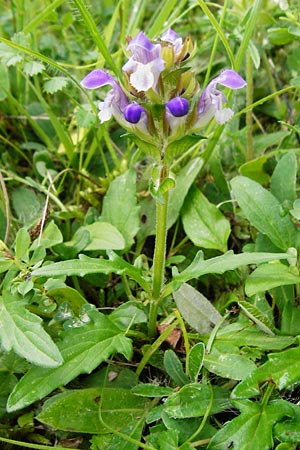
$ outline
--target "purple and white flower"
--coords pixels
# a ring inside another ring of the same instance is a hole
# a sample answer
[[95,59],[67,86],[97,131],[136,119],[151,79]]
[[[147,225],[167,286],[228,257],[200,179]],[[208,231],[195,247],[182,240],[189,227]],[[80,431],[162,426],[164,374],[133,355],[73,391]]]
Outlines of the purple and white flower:
[[138,92],[145,92],[152,89],[158,93],[158,83],[159,77],[165,66],[165,62],[161,56],[161,44],[154,44],[147,38],[143,32],[141,32],[129,42],[127,49],[131,55],[127,63],[122,68],[124,72],[128,74],[131,86]]
[[147,115],[145,109],[140,105],[129,101],[125,93],[118,82],[110,75],[104,71],[97,69],[89,73],[81,82],[82,86],[88,89],[96,89],[110,84],[112,88],[107,94],[103,102],[98,102],[99,113],[98,115],[101,123],[109,120],[113,117],[126,129],[130,129],[134,128],[137,133],[147,136],[149,136],[147,124]]
[[197,109],[197,119],[191,128],[196,129],[204,127],[214,117],[217,123],[222,124],[226,123],[233,115],[235,113],[229,108],[224,108],[222,103],[227,103],[227,100],[223,93],[216,88],[218,84],[229,88],[235,90],[245,87],[246,83],[244,79],[237,73],[233,70],[227,69],[209,83],[202,93],[198,102]]

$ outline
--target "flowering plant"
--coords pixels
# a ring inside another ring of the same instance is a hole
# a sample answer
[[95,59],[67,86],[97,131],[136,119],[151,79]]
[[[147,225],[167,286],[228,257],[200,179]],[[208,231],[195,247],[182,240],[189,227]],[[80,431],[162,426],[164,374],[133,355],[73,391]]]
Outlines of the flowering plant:
[[168,29],[157,41],[151,42],[142,31],[128,42],[127,51],[129,59],[123,66],[123,79],[118,81],[105,71],[98,69],[92,71],[82,80],[81,85],[88,89],[95,89],[108,85],[112,88],[106,95],[103,102],[99,102],[99,117],[101,124],[113,117],[117,122],[130,133],[139,146],[154,157],[159,166],[152,172],[151,193],[156,201],[156,234],[152,273],[152,290],[148,328],[150,336],[155,334],[158,305],[162,297],[161,293],[164,279],[169,192],[175,185],[174,177],[169,175],[169,167],[173,154],[172,143],[180,141],[176,151],[180,151],[187,136],[205,127],[214,118],[219,125],[227,122],[234,112],[223,104],[227,102],[225,95],[218,89],[218,85],[236,90],[245,87],[246,83],[240,75],[233,70],[227,69],[222,72],[207,85],[202,92],[192,70],[185,66],[196,51],[189,37],[184,40],[172,29]]
[[233,116],[233,112],[230,108],[222,106],[227,102],[225,95],[218,89],[218,85],[236,90],[245,87],[246,83],[240,75],[233,70],[226,69],[210,82],[201,93],[193,71],[185,67],[195,52],[195,48],[189,37],[183,41],[173,29],[168,29],[155,43],[151,42],[142,31],[130,40],[126,49],[129,57],[123,68],[124,78],[119,82],[106,72],[99,69],[94,70],[82,80],[81,85],[88,89],[95,89],[108,85],[112,88],[106,96],[103,102],[99,102],[99,117],[101,124],[113,117],[124,128],[142,140],[160,149],[160,157],[164,156],[164,151],[170,143],[187,135],[198,131],[207,125],[213,117],[219,125],[226,122]]

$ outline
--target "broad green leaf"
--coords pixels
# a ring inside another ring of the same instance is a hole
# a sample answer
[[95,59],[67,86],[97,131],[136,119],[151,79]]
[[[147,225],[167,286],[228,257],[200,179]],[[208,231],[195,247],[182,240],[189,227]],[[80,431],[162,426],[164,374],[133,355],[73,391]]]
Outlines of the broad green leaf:
[[150,397],[166,397],[173,393],[174,391],[175,390],[169,387],[152,384],[146,383],[144,384],[137,384],[139,385],[133,387],[131,390],[134,394],[141,396]]
[[63,361],[62,357],[57,347],[42,326],[42,320],[37,316],[26,309],[26,302],[20,297],[15,294],[13,296],[9,291],[4,291],[1,299],[0,297],[0,336],[2,348],[6,351],[14,350],[14,352],[36,365],[46,367],[56,367],[61,365]]
[[221,315],[207,298],[194,288],[187,284],[183,284],[179,289],[172,293],[177,306],[181,314],[188,324],[200,333],[208,333],[211,331],[212,325],[214,325],[222,319]]
[[63,237],[61,232],[59,228],[55,223],[53,219],[45,228],[42,233],[41,238],[40,240],[36,239],[33,243],[31,247],[31,251],[32,250],[36,249],[38,245],[43,247],[46,248],[51,248],[63,242]]
[[184,385],[189,383],[189,380],[183,369],[182,363],[174,351],[170,349],[171,350],[167,350],[164,354],[164,367],[167,373],[178,386],[184,386]]
[[21,223],[27,227],[34,226],[39,219],[43,209],[44,205],[42,199],[31,189],[21,186],[13,190],[11,194],[12,205],[17,216]]
[[[0,67],[0,102],[5,100],[7,97],[7,93],[9,90],[9,78],[7,70],[4,64],[1,64]],[[0,49],[0,58],[1,56],[1,47]]]
[[28,61],[24,63],[23,67],[23,71],[25,75],[33,76],[38,74],[44,71],[45,70],[45,66],[41,62],[32,60],[33,61]]
[[170,144],[168,146],[165,153],[164,160],[167,165],[173,162],[178,156],[183,154],[191,148],[197,144],[201,143],[200,142],[203,138],[202,136],[192,135],[188,135],[183,138],[178,140],[176,140]]
[[200,417],[205,415],[212,401],[212,404],[210,414],[214,414],[222,411],[226,409],[230,406],[227,392],[218,387],[214,387],[204,384],[197,383],[193,384],[188,384],[183,387],[177,392],[169,396],[165,403],[164,409],[167,414],[172,417],[181,419],[191,417]]
[[117,326],[121,329],[125,330],[130,326],[134,324],[141,323],[147,323],[147,316],[145,312],[141,309],[141,305],[134,301],[129,301],[122,304],[110,313],[110,320]]
[[189,376],[192,381],[193,382],[197,382],[203,363],[205,351],[205,347],[204,343],[200,342],[197,342],[191,349],[187,356],[187,362],[188,372]]
[[68,286],[63,287],[53,288],[47,290],[47,296],[54,299],[57,304],[60,305],[66,301],[74,313],[79,314],[82,307],[88,303],[86,299],[81,295],[79,291],[75,289]]
[[8,270],[14,263],[14,261],[10,259],[6,258],[0,258],[0,273],[2,273]]
[[46,265],[33,271],[32,272],[32,276],[54,277],[55,276],[80,276],[82,277],[88,274],[97,273],[103,273],[107,274],[111,273],[115,273],[120,275],[125,274],[137,281],[147,292],[150,288],[148,284],[141,275],[138,269],[127,262],[111,251],[109,259],[90,258],[84,255],[79,255],[79,259],[69,260]]
[[248,401],[238,402],[234,402],[234,406],[241,410],[241,414],[237,417],[226,423],[212,438],[207,448],[210,450],[227,450],[232,447],[241,450],[269,450],[273,448],[273,440],[272,431],[274,424],[287,415],[292,415],[292,410],[285,403],[280,400],[268,405],[261,403],[255,403]]
[[264,292],[273,288],[286,285],[296,284],[300,283],[300,276],[296,273],[294,269],[279,262],[272,262],[268,264],[264,264],[260,266],[253,272],[250,275],[247,279],[245,285],[245,291],[247,296],[252,296],[260,292]]
[[295,338],[291,336],[272,336],[266,334],[257,327],[252,325],[245,328],[245,324],[233,323],[219,330],[216,337],[216,342],[221,342],[227,345],[232,344],[241,347],[254,347],[263,350],[281,350],[295,343]]
[[132,350],[132,345],[130,339],[126,338],[123,332],[119,329],[110,321],[108,317],[95,311],[90,311],[91,322],[78,328],[67,329],[63,334],[63,339],[58,345],[63,357],[64,363],[59,367],[51,369],[32,367],[19,382],[10,396],[8,402],[8,411],[14,411],[23,408],[37,400],[44,397],[58,387],[68,383],[80,374],[85,373],[89,373],[110,356],[115,353],[121,353],[129,360]]
[[290,402],[289,405],[293,410],[293,416],[283,421],[276,423],[274,427],[274,435],[279,441],[283,442],[300,443],[300,409],[299,404],[296,405]]
[[60,91],[67,86],[69,80],[67,78],[63,77],[59,77],[57,76],[58,77],[53,77],[44,83],[43,89],[45,93],[52,94],[56,93],[56,92]]
[[[197,441],[202,439],[206,439],[212,436],[216,433],[216,429],[207,422],[203,428],[201,427],[200,433],[196,434],[199,429],[199,425],[201,424],[201,417],[193,418],[187,418],[183,419],[173,418],[169,416],[163,411],[161,415],[161,418],[164,424],[168,429],[176,431],[178,433],[178,437],[179,443],[185,443],[189,438],[195,434],[193,441]],[[180,450],[182,450],[185,448],[185,444],[180,446]],[[194,448],[196,447],[191,447],[191,450]]]
[[264,154],[255,159],[246,162],[239,168],[239,172],[244,176],[250,178],[255,181],[261,184],[265,184],[270,180],[270,175],[266,171],[266,164],[271,155],[267,154]]
[[296,186],[297,166],[297,162],[296,157],[294,153],[290,152],[285,154],[279,161],[276,166],[271,178],[271,192],[277,199],[281,204],[285,201],[294,202],[296,198]]
[[136,173],[133,168],[129,170],[112,181],[103,202],[103,208],[101,218],[102,221],[108,222],[119,230],[125,240],[125,247],[128,248],[133,244],[134,238],[138,231],[140,226],[139,213],[139,206],[137,206],[136,193]]
[[122,235],[117,228],[110,223],[106,222],[98,221],[80,228],[79,230],[84,230],[89,232],[90,236],[90,241],[84,249],[85,251],[102,250],[110,250],[108,249],[117,250],[121,250],[125,248],[125,243],[124,239]]
[[236,176],[231,182],[233,194],[246,217],[252,225],[256,227],[260,232],[268,236],[269,238],[279,249],[286,250],[290,247],[297,246],[299,235],[295,226],[292,222],[289,215],[283,215],[281,205],[277,199],[268,191],[259,184],[252,180],[241,176]]
[[214,349],[213,348],[212,352],[205,356],[204,361],[204,365],[209,371],[218,375],[223,378],[226,378],[236,380],[241,380],[245,378],[253,372],[256,368],[255,364],[246,357],[242,355],[232,353],[228,353],[220,352]]
[[[186,165],[177,175],[175,181],[176,181],[175,188],[170,191],[168,210],[168,229],[172,227],[177,219],[185,198],[189,190],[189,189],[200,170],[203,164],[203,160],[200,158],[195,158]],[[142,239],[155,234],[155,202],[151,196],[149,196],[141,202],[141,215],[142,219],[141,228],[138,237]]]
[[255,305],[249,302],[245,301],[240,301],[238,304],[247,317],[251,320],[263,331],[267,334],[272,335],[274,335],[275,328],[268,316]]
[[92,443],[91,450],[139,450],[139,445],[134,443],[129,439],[132,439],[139,443],[141,439],[144,426],[144,418],[140,417],[142,418],[131,421],[129,425],[125,425],[122,429],[118,430],[118,434],[114,433],[98,435],[93,437],[90,442]]
[[266,381],[272,381],[279,390],[291,387],[295,383],[299,383],[300,373],[300,366],[299,362],[300,354],[300,346],[294,348],[282,351],[278,353],[270,353],[268,356],[268,361],[260,366],[250,375],[235,387],[232,393],[232,398],[248,398],[259,394],[260,392],[259,388],[262,383]]
[[185,232],[194,244],[200,247],[219,250],[224,253],[227,249],[227,241],[231,230],[229,221],[225,217],[216,206],[208,201],[206,197],[202,194],[200,190],[192,186],[189,191],[189,195],[186,197],[182,211],[182,219]]
[[15,255],[18,260],[22,260],[26,255],[28,251],[30,244],[30,237],[29,233],[24,229],[26,228],[23,228],[19,229],[16,236],[15,249]]
[[172,279],[176,282],[185,282],[191,279],[199,277],[203,275],[213,273],[218,274],[222,274],[227,271],[236,269],[239,267],[246,265],[259,264],[275,260],[283,259],[287,259],[291,256],[286,253],[247,253],[235,254],[231,250],[221,256],[215,257],[207,260],[203,260],[203,252],[198,252],[192,263],[181,273]]
[[103,426],[99,419],[99,403],[101,392],[101,388],[87,388],[89,389],[72,390],[60,393],[52,397],[43,404],[42,410],[36,417],[37,420],[55,429],[80,433],[101,433],[103,430]]
[[145,420],[146,414],[148,413],[147,408],[150,404],[149,399],[133,394],[132,392],[126,389],[116,388],[117,389],[110,388],[103,391],[102,398],[99,411],[100,417],[104,424],[115,430],[121,430],[124,426],[141,419]]

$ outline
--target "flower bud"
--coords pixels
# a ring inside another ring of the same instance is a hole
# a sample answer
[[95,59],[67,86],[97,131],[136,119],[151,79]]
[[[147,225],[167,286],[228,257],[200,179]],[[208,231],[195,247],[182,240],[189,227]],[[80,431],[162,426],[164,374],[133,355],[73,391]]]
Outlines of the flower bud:
[[126,106],[123,112],[124,118],[129,122],[133,124],[134,124],[138,123],[140,119],[143,112],[145,112],[144,108],[138,104],[136,103],[131,103]]
[[189,110],[189,105],[188,101],[185,98],[177,96],[179,97],[175,97],[169,101],[166,105],[166,106],[173,116],[177,117],[181,117],[187,115]]

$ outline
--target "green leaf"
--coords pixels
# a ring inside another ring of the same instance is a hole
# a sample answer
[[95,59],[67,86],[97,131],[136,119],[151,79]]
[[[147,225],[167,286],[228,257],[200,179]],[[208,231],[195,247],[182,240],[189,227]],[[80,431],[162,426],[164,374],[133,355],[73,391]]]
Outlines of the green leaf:
[[[174,189],[170,190],[168,210],[168,220],[167,225],[169,230],[174,224],[178,217],[185,198],[193,182],[200,170],[203,164],[203,160],[200,158],[196,158],[189,162],[178,174],[175,179],[176,183]],[[141,217],[143,218],[140,231],[137,236],[142,239],[155,234],[155,209],[156,207],[155,202],[151,196],[150,196],[141,202]]]
[[19,382],[12,393],[9,398],[7,407],[8,411],[15,411],[29,405],[35,401],[44,397],[58,387],[68,383],[82,373],[89,373],[105,360],[115,353],[119,353],[123,354],[125,358],[129,359],[132,352],[132,345],[130,339],[126,338],[123,333],[110,321],[108,317],[94,310],[89,312],[91,322],[78,328],[72,328],[64,331],[63,339],[58,345],[63,357],[64,363],[59,367],[51,369],[32,367]]
[[245,285],[245,291],[247,296],[252,296],[260,292],[264,292],[273,288],[286,285],[296,284],[300,283],[300,276],[296,274],[293,268],[285,265],[279,262],[272,262],[268,264],[264,264],[260,266],[254,271],[250,275],[247,279]]
[[204,361],[204,366],[211,372],[216,374],[221,377],[236,380],[240,380],[244,379],[253,372],[256,368],[255,364],[246,357],[242,355],[232,353],[228,353],[220,352],[213,348],[212,352],[205,356]]
[[161,386],[153,384],[146,383],[144,384],[139,384],[131,389],[132,392],[136,395],[148,397],[166,397],[173,393],[174,391],[175,390],[169,387]]
[[52,77],[52,78],[45,82],[43,88],[44,92],[49,94],[53,94],[60,91],[67,86],[69,80],[67,78],[61,77]]
[[43,231],[40,240],[36,239],[33,243],[31,247],[31,250],[35,250],[38,246],[38,245],[43,247],[46,248],[51,248],[63,242],[63,237],[61,232],[59,228],[52,219],[47,225]]
[[123,304],[122,304],[110,313],[110,320],[117,326],[121,329],[125,330],[131,325],[141,323],[147,323],[147,316],[145,312],[141,309],[141,305],[134,301],[129,301]]
[[164,367],[167,373],[178,386],[184,386],[184,385],[189,383],[189,380],[183,370],[182,364],[180,360],[174,351],[170,349],[171,350],[167,350],[164,354]]
[[11,194],[12,205],[20,222],[26,226],[26,228],[34,225],[39,219],[44,206],[42,201],[40,197],[32,190],[28,188],[22,186],[13,190]]
[[270,450],[274,445],[272,434],[273,425],[287,415],[292,415],[291,408],[287,407],[286,402],[280,400],[268,405],[261,403],[255,403],[248,401],[238,402],[234,402],[234,406],[241,410],[241,414],[237,417],[226,423],[212,438],[207,448],[213,450],[227,450],[232,447],[241,450]]
[[288,215],[283,215],[281,206],[278,200],[268,191],[254,181],[242,176],[238,176],[231,181],[233,193],[246,217],[252,225],[256,227],[260,232],[268,236],[269,238],[279,249],[286,250],[290,247],[297,247],[298,234],[295,226]]
[[281,350],[295,343],[295,338],[290,336],[274,336],[268,335],[263,332],[257,327],[252,325],[246,328],[245,329],[245,324],[233,323],[219,330],[216,337],[216,342],[221,342],[225,345],[233,344],[239,347],[254,347],[263,350]]
[[28,251],[30,244],[30,236],[28,232],[23,228],[22,228],[20,229],[19,229],[16,236],[15,249],[15,255],[18,260],[22,260],[26,255]]
[[83,276],[94,273],[103,273],[107,274],[114,273],[121,275],[125,274],[135,280],[148,292],[150,288],[149,284],[144,279],[137,268],[128,263],[116,254],[111,251],[109,260],[106,259],[90,258],[84,255],[79,255],[79,259],[70,260],[44,265],[44,266],[32,271],[31,275],[34,276],[52,277],[59,276]]
[[258,158],[246,162],[239,168],[239,172],[244,176],[250,178],[255,181],[261,184],[265,184],[269,181],[270,177],[266,170],[267,162],[271,156],[268,154],[259,156]]
[[167,165],[172,163],[177,156],[178,158],[178,155],[183,155],[184,153],[195,145],[199,143],[203,139],[205,139],[201,136],[193,135],[188,135],[181,139],[175,141],[168,145],[168,146],[165,152],[164,160]]
[[203,363],[205,351],[205,347],[204,343],[200,342],[197,342],[191,349],[187,356],[187,362],[188,372],[189,376],[192,381],[193,382],[197,382]]
[[126,248],[130,247],[134,242],[134,238],[138,231],[140,226],[139,213],[139,206],[137,206],[136,193],[136,174],[133,168],[128,170],[128,171],[118,177],[111,183],[104,199],[101,220],[108,222],[118,229],[124,238]]
[[40,62],[32,60],[33,61],[28,61],[24,63],[23,67],[23,71],[25,75],[33,76],[38,74],[44,71],[45,69],[45,65]]
[[15,294],[13,296],[9,291],[4,291],[1,299],[0,297],[0,334],[2,347],[6,351],[13,349],[16,353],[36,365],[46,367],[55,367],[61,365],[63,361],[62,357],[57,347],[41,325],[42,320],[37,316],[28,311],[25,306],[26,304],[22,299]]
[[185,321],[197,331],[202,334],[210,332],[213,325],[214,325],[222,319],[222,316],[205,296],[188,284],[184,284],[172,294],[179,310]]
[[246,301],[240,301],[238,304],[248,318],[254,322],[261,330],[270,335],[274,335],[275,326],[274,328],[274,326],[267,315],[262,312],[257,306]]
[[209,414],[215,414],[224,410],[230,406],[227,393],[222,389],[218,387],[214,387],[204,384],[196,383],[194,384],[188,384],[183,387],[177,392],[169,396],[165,403],[164,410],[169,416],[180,419],[191,417],[200,417],[205,415],[209,406],[212,400],[212,406]]
[[191,279],[199,277],[203,275],[213,273],[218,274],[222,274],[227,271],[237,269],[237,268],[245,265],[260,264],[262,263],[280,259],[287,259],[291,256],[286,253],[247,253],[235,254],[231,251],[229,251],[223,255],[208,259],[209,260],[203,260],[203,253],[199,251],[192,263],[181,273],[173,278],[173,282],[185,282]]
[[106,250],[111,249],[116,250],[120,250],[125,248],[125,243],[124,239],[122,235],[117,228],[110,223],[102,221],[98,221],[80,228],[77,232],[81,232],[83,230],[88,231],[90,235],[90,242],[86,245],[84,249],[85,251],[102,250]]
[[300,374],[300,366],[299,362],[300,354],[300,347],[289,349],[276,353],[270,353],[268,356],[268,361],[257,368],[254,372],[235,387],[232,393],[232,398],[247,398],[260,394],[259,386],[266,381],[272,381],[279,390],[291,387],[295,383],[299,382]]
[[297,162],[296,157],[294,153],[290,152],[285,154],[279,161],[276,166],[271,178],[271,192],[277,199],[281,203],[287,200],[292,203],[296,200],[296,186],[297,166]]
[[[9,90],[9,78],[7,70],[3,63],[0,66],[0,101],[4,101],[7,97],[7,94]],[[0,56],[1,58],[1,53]]]
[[99,418],[99,403],[101,392],[101,388],[88,388],[90,389],[71,390],[55,395],[44,403],[42,410],[36,417],[36,419],[50,427],[61,430],[82,433],[99,433],[104,430]]
[[231,229],[229,222],[215,205],[209,202],[199,189],[192,186],[185,200],[182,212],[183,227],[187,235],[195,245],[206,248],[219,250],[224,253],[227,249],[227,242]]
[[81,105],[78,110],[76,110],[75,114],[75,118],[77,123],[79,127],[87,128],[89,129],[96,125],[97,121],[97,117],[90,107],[90,105]]
[[2,273],[8,270],[14,263],[14,261],[10,259],[6,258],[0,258],[0,273]]
[[299,405],[296,405],[289,402],[289,406],[293,409],[293,417],[283,421],[276,423],[274,427],[274,435],[279,441],[283,442],[300,443],[300,409]]

